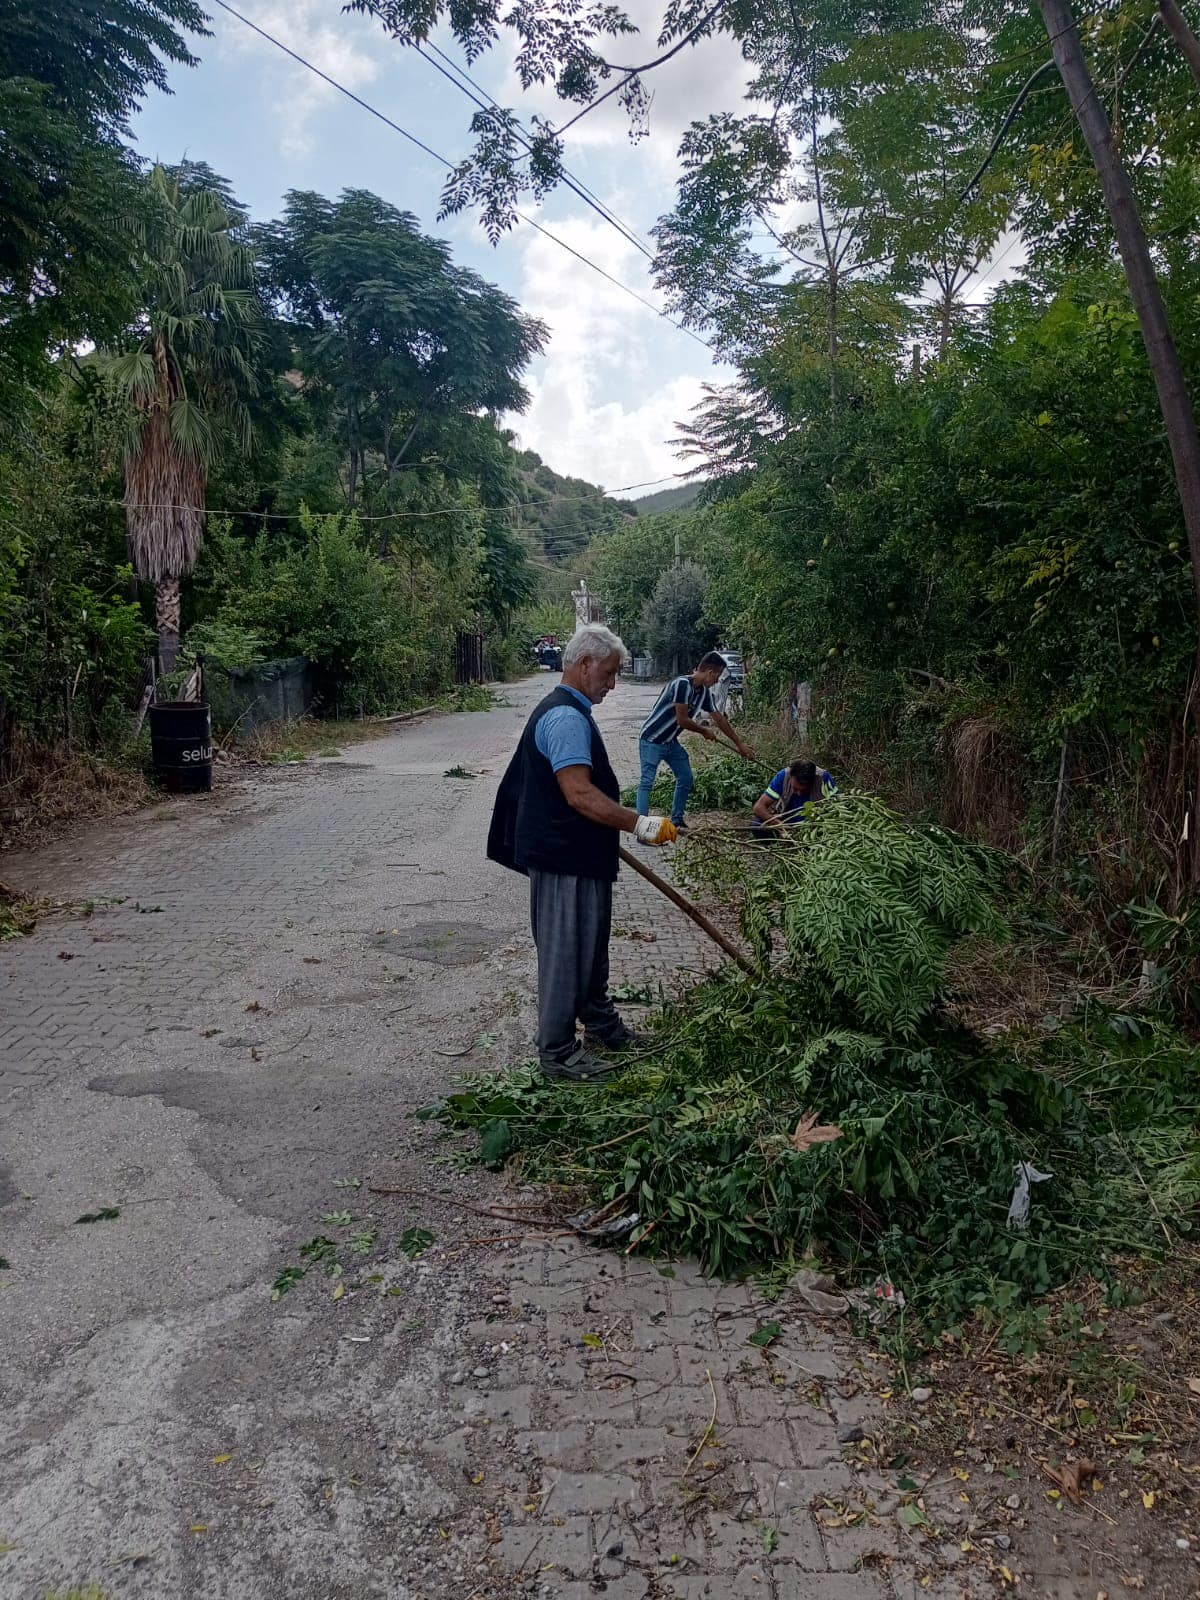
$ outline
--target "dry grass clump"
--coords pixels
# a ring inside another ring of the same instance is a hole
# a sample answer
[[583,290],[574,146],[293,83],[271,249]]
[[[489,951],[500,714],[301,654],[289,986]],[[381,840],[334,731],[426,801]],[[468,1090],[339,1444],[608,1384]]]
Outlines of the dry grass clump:
[[71,824],[83,820],[97,820],[128,813],[152,802],[157,796],[143,773],[136,768],[69,751],[62,745],[49,745],[19,736],[6,753],[5,774],[0,779],[0,851],[31,847],[58,835]]

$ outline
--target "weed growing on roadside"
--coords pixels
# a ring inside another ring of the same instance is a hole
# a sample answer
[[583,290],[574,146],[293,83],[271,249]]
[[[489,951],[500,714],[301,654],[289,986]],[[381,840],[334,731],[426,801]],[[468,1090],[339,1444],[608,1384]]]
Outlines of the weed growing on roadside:
[[[695,783],[689,803],[693,810],[708,810],[750,812],[765,788],[771,774],[763,767],[750,763],[735,755],[721,755],[708,762],[698,763],[695,769]],[[667,771],[659,775],[651,790],[651,809],[658,811],[670,811],[674,789],[674,777]],[[637,787],[631,787],[622,792],[621,803],[632,807],[636,801]]]
[[449,709],[462,712],[485,712],[491,710],[499,703],[498,698],[493,690],[481,684],[470,683],[456,685],[448,697]]

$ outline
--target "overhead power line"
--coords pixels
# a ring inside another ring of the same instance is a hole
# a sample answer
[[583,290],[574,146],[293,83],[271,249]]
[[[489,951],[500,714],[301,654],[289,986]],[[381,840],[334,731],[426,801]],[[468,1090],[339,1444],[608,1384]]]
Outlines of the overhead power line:
[[[484,110],[500,111],[498,104],[477,81],[436,45],[428,41],[425,45],[417,44],[416,49],[438,72],[477,106]],[[561,170],[563,183],[649,260],[653,261],[653,253],[637,235],[631,226],[625,223],[608,207],[573,173],[564,165]],[[516,129],[517,137],[528,153],[533,154],[533,141],[518,123]]]
[[87,503],[129,510],[186,511],[214,516],[249,517],[267,521],[295,521],[306,515],[351,515],[361,522],[382,522],[422,520],[454,515],[535,513],[545,507],[557,504],[598,504],[635,490],[655,487],[661,484],[678,482],[686,478],[688,474],[671,474],[664,477],[607,489],[596,486],[600,493],[589,495],[549,495],[541,499],[514,501],[502,506],[475,506],[456,504],[422,510],[385,513],[363,513],[350,506],[334,513],[292,512],[275,512],[246,508],[218,508],[178,504],[171,502],[128,502],[123,499],[88,496],[75,497]]
[[[215,4],[249,28],[256,34],[370,114],[437,162],[449,173],[457,170],[455,164],[415,135],[238,10],[226,0],[214,0]],[[584,253],[574,248],[553,232],[524,213],[517,211],[518,218],[669,324],[693,339],[712,354],[717,354],[709,342],[645,298],[630,286],[605,270]]]

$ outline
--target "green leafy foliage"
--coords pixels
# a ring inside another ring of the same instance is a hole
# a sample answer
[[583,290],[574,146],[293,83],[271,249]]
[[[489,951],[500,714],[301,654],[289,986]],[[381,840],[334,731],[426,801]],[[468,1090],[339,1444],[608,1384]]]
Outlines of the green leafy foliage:
[[764,963],[769,959],[773,934],[781,934],[791,967],[815,976],[840,1001],[848,1002],[865,1024],[904,1036],[913,1034],[933,1008],[944,979],[945,958],[952,944],[970,933],[1004,939],[1008,927],[996,906],[1006,862],[999,854],[968,845],[941,827],[908,825],[875,798],[863,795],[838,795],[810,808],[803,825],[771,851],[767,868],[750,879],[742,915],[744,929]]
[[264,535],[240,553],[236,575],[230,573],[220,605],[208,626],[219,625],[225,636],[258,641],[269,658],[303,655],[315,664],[321,707],[345,706],[370,711],[391,711],[405,694],[441,687],[449,671],[453,634],[467,604],[461,590],[445,589],[432,562],[416,563],[406,572],[378,556],[356,518],[316,517],[303,513],[295,536],[286,541]]
[[410,1260],[417,1259],[433,1244],[435,1236],[427,1229],[413,1226],[404,1230],[399,1239],[399,1248]]
[[[719,755],[706,760],[699,754],[694,768],[695,782],[688,806],[693,811],[723,811],[749,814],[763,792],[770,776],[765,769],[750,763],[735,755]],[[670,811],[675,780],[671,773],[660,773],[651,789],[651,809]],[[636,787],[632,787],[622,793],[622,804],[633,805],[636,799]]]
[[[854,796],[821,813],[829,818],[751,879],[745,920],[761,945],[766,931],[780,932],[786,949],[755,981],[726,974],[700,985],[659,1019],[656,1047],[629,1068],[588,1087],[547,1082],[531,1068],[471,1079],[430,1113],[452,1128],[478,1130],[488,1141],[488,1160],[519,1160],[524,1178],[578,1185],[599,1201],[620,1199],[643,1220],[634,1236],[643,1252],[695,1254],[713,1274],[728,1276],[817,1257],[859,1282],[882,1273],[903,1289],[916,1320],[943,1326],[985,1304],[1004,1314],[1082,1273],[1110,1274],[1121,1252],[1155,1252],[1164,1220],[1179,1228],[1200,1196],[1187,1043],[1149,1021],[1136,1040],[1112,1030],[1105,1015],[990,1047],[947,1015],[939,1003],[949,945],[975,931],[1000,932],[1002,862],[940,830],[906,828],[875,802]],[[1055,1175],[1037,1190],[1027,1231],[1006,1226],[1016,1164],[1023,1160]],[[797,1127],[812,1110],[842,1135],[829,1143],[808,1144]],[[1133,1203],[1140,1182],[1152,1186],[1151,1205]]]
[[708,581],[705,570],[693,561],[667,567],[660,575],[642,609],[640,632],[649,653],[666,670],[689,670],[717,642],[718,630],[704,618]]

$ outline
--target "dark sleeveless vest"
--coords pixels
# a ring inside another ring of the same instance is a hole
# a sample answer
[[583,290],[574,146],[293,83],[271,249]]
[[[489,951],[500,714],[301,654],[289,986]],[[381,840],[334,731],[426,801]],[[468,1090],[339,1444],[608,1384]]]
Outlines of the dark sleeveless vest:
[[[542,717],[556,706],[570,706],[582,712],[578,699],[561,685],[544,698],[531,714],[515,754],[499,786],[487,844],[487,858],[526,875],[530,869],[611,880],[617,878],[619,831],[586,820],[567,804],[549,760],[536,748],[536,729]],[[592,783],[613,801],[618,801],[621,789],[594,721],[590,718]]]

